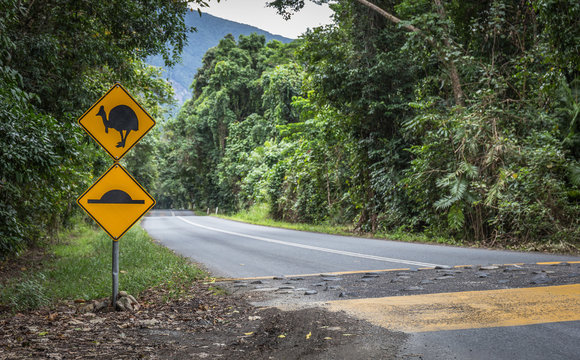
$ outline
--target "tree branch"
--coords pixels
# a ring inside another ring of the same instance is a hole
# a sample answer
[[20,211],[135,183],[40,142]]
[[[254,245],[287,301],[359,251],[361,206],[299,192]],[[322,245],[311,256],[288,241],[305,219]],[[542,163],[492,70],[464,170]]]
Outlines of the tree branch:
[[[365,6],[374,10],[392,22],[396,24],[398,24],[402,21],[400,19],[391,14],[374,4],[366,0],[356,0],[356,1]],[[408,24],[403,24],[402,27],[410,31],[418,33],[421,33],[421,30],[412,25]]]
[[[448,69],[455,101],[457,105],[465,106],[464,99],[459,73],[453,60],[443,61],[441,56],[439,56],[440,60],[446,65]],[[377,12],[390,21],[397,25],[401,23],[400,19],[384,10],[376,5],[366,0],[355,0],[359,3]],[[446,16],[445,11],[441,2],[441,0],[434,0],[439,15],[443,20]],[[409,24],[403,24],[400,26],[409,31],[421,34],[423,32],[418,28]],[[449,49],[452,48],[448,38],[444,37],[443,40],[444,45]],[[426,39],[432,45],[436,45],[434,40]],[[448,34],[448,30],[446,26],[446,31]]]

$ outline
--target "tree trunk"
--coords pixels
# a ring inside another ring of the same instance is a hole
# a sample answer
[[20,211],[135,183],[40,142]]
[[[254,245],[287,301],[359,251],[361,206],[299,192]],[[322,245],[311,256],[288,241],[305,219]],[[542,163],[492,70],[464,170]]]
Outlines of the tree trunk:
[[[452,60],[445,61],[442,56],[439,56],[440,60],[444,63],[447,68],[451,82],[455,101],[457,105],[464,107],[464,95],[458,71],[454,61]],[[379,14],[395,24],[400,24],[401,20],[374,4],[366,0],[356,0],[357,2],[379,13]],[[446,16],[445,11],[440,0],[434,0],[438,13],[443,20]],[[406,30],[422,34],[422,31],[418,28],[409,24],[403,24],[402,27]],[[447,36],[443,40],[444,45],[449,49],[452,47]],[[426,40],[432,45],[435,45],[434,41],[430,40]]]
[[[457,105],[464,106],[464,96],[463,92],[458,71],[454,61],[450,59],[444,63],[448,64],[447,65],[454,95],[455,101]],[[442,20],[446,20],[446,15],[445,10],[440,0],[434,0],[438,13]],[[447,35],[443,38],[443,42],[447,49],[451,49],[451,45],[449,39],[449,30],[446,24],[443,26]]]

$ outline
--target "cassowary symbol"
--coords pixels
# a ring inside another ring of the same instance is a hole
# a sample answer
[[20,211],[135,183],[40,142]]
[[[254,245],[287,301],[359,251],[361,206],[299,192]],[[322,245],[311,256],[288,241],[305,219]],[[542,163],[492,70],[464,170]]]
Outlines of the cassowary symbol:
[[[113,128],[119,132],[121,136],[121,141],[115,146],[124,148],[127,137],[131,131],[138,131],[138,118],[134,111],[128,105],[119,105],[110,110],[108,121],[104,106],[101,106],[97,115],[102,117],[105,128],[105,132],[108,134],[109,128]],[[125,131],[125,135],[123,137],[123,131]]]

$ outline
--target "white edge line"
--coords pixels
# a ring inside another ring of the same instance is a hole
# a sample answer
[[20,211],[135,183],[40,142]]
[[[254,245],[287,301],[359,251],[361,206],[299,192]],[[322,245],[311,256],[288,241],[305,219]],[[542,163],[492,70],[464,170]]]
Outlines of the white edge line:
[[426,267],[433,267],[440,266],[439,264],[435,264],[419,262],[408,260],[383,257],[352,252],[332,249],[302,244],[288,242],[262,237],[244,234],[220,229],[198,224],[190,221],[178,215],[177,218],[191,225],[209,230],[223,233],[240,237],[243,237],[266,242],[295,247],[341,255],[387,262],[405,264]]

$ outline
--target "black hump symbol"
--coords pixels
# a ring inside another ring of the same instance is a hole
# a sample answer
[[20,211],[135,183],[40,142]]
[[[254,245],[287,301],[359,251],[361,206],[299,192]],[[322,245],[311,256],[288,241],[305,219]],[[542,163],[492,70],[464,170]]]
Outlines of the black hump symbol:
[[121,190],[110,190],[101,197],[101,199],[88,199],[88,203],[93,204],[143,204],[146,202],[143,200],[133,200],[130,195],[125,192]]
[[[112,128],[118,131],[121,136],[121,141],[115,146],[124,148],[127,137],[131,131],[138,131],[138,118],[133,109],[126,105],[119,105],[110,110],[108,118],[103,105],[101,106],[96,116],[101,116],[105,127],[105,132],[108,133],[108,129]],[[123,131],[125,131],[125,135],[123,135]]]

